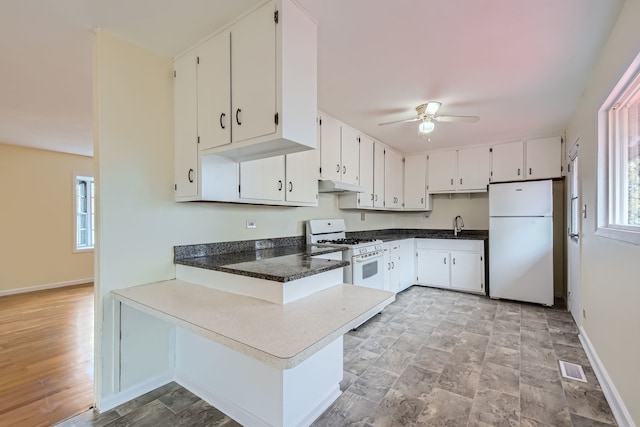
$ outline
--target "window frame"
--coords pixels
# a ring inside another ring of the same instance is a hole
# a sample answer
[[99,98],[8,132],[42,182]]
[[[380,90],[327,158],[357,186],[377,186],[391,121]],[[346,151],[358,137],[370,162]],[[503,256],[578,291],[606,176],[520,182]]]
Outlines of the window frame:
[[626,168],[620,167],[620,163],[627,156],[622,151],[616,136],[624,131],[620,129],[618,117],[614,107],[628,100],[633,92],[640,90],[640,55],[639,53],[622,76],[598,111],[598,133],[597,208],[596,235],[635,244],[640,246],[640,226],[620,224],[621,212],[625,207],[620,204],[627,199],[622,194],[625,190],[626,177],[622,175]]
[[[78,246],[78,192],[77,190],[79,181],[85,181],[89,183],[88,187],[94,186],[93,195],[95,204],[95,180],[92,176],[84,174],[73,174],[73,196],[73,252],[78,253],[89,252],[95,250],[95,231],[89,233],[88,237],[89,243],[88,245]],[[87,226],[88,230],[95,230],[95,212],[90,199],[92,194],[92,193],[89,189],[89,199],[87,202]]]

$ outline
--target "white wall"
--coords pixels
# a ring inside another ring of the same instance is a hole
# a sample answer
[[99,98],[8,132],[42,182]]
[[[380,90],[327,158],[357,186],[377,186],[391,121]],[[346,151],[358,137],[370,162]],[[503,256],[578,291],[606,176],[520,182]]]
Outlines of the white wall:
[[0,257],[3,266],[0,270],[0,295],[93,281],[93,251],[83,252],[74,252],[75,237],[74,222],[74,201],[75,193],[74,174],[93,176],[93,158],[36,149],[0,144],[0,193],[2,197],[2,207],[0,211]]
[[640,0],[627,0],[594,70],[584,94],[567,130],[567,140],[571,143],[580,137],[579,176],[582,188],[582,202],[587,205],[587,218],[583,221],[581,244],[581,304],[586,313],[582,323],[584,329],[631,415],[636,425],[640,425],[640,370],[637,365],[640,360],[640,311],[637,306],[640,299],[640,277],[638,265],[640,258],[640,246],[600,237],[595,235],[596,226],[597,140],[597,112],[622,74],[640,51],[640,33],[637,28],[640,17]]

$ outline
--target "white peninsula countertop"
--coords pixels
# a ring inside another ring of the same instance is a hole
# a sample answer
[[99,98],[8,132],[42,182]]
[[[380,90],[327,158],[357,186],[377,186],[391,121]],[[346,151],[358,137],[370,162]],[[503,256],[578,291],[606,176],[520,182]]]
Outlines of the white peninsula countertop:
[[111,291],[117,300],[146,313],[163,319],[276,368],[291,369],[333,341],[380,311],[396,299],[392,292],[384,291],[344,284],[339,284],[287,304],[278,304],[247,296],[239,295],[179,280],[170,280]]

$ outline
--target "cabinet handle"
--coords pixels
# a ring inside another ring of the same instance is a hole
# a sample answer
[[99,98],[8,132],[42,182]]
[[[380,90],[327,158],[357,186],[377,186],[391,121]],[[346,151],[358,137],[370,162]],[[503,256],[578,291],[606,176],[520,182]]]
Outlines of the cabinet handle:
[[191,183],[195,182],[194,181],[191,175],[194,171],[193,169],[189,169],[188,174],[188,181]]
[[374,195],[375,194],[371,193],[371,200],[374,201]]
[[423,204],[424,202],[424,198],[421,198],[421,199],[420,203]]
[[292,192],[293,188],[293,185],[291,180],[289,183],[289,192]]
[[519,177],[521,173],[521,169],[519,167],[517,170],[517,174]]
[[346,174],[346,166],[343,166],[343,174]]
[[336,167],[336,172],[339,173],[340,171],[340,166],[338,163]]
[[394,269],[395,267],[394,262],[391,263],[391,268]]
[[225,126],[223,120],[226,116],[225,112],[221,113],[219,121],[220,123],[221,128],[224,129],[225,129]]
[[388,270],[392,269],[391,268],[391,264],[389,262],[388,264]]
[[459,183],[462,184],[463,182],[462,178],[460,178]]
[[278,191],[282,191],[283,187],[283,183],[282,180],[278,180]]
[[529,168],[529,175],[532,175],[532,168]]
[[235,117],[236,119],[237,125],[241,125],[241,122],[239,118],[239,114],[241,113],[241,109],[239,107],[236,111]]
[[375,198],[376,203],[378,200],[378,196],[376,193]]
[[450,183],[453,187],[454,183],[453,177],[450,181]]
[[452,259],[452,264],[455,265],[455,258]]
[[446,258],[447,257],[443,258],[444,263],[446,266]]

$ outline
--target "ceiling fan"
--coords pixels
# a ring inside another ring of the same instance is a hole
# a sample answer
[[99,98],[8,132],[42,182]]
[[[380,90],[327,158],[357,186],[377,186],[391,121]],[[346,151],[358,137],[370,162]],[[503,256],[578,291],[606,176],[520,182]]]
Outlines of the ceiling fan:
[[435,127],[435,122],[466,122],[471,123],[476,122],[480,119],[478,116],[462,116],[440,115],[436,114],[442,104],[439,102],[432,101],[416,107],[417,116],[411,118],[387,122],[377,124],[380,126],[398,123],[420,121],[419,129],[420,133],[426,134],[432,132]]

